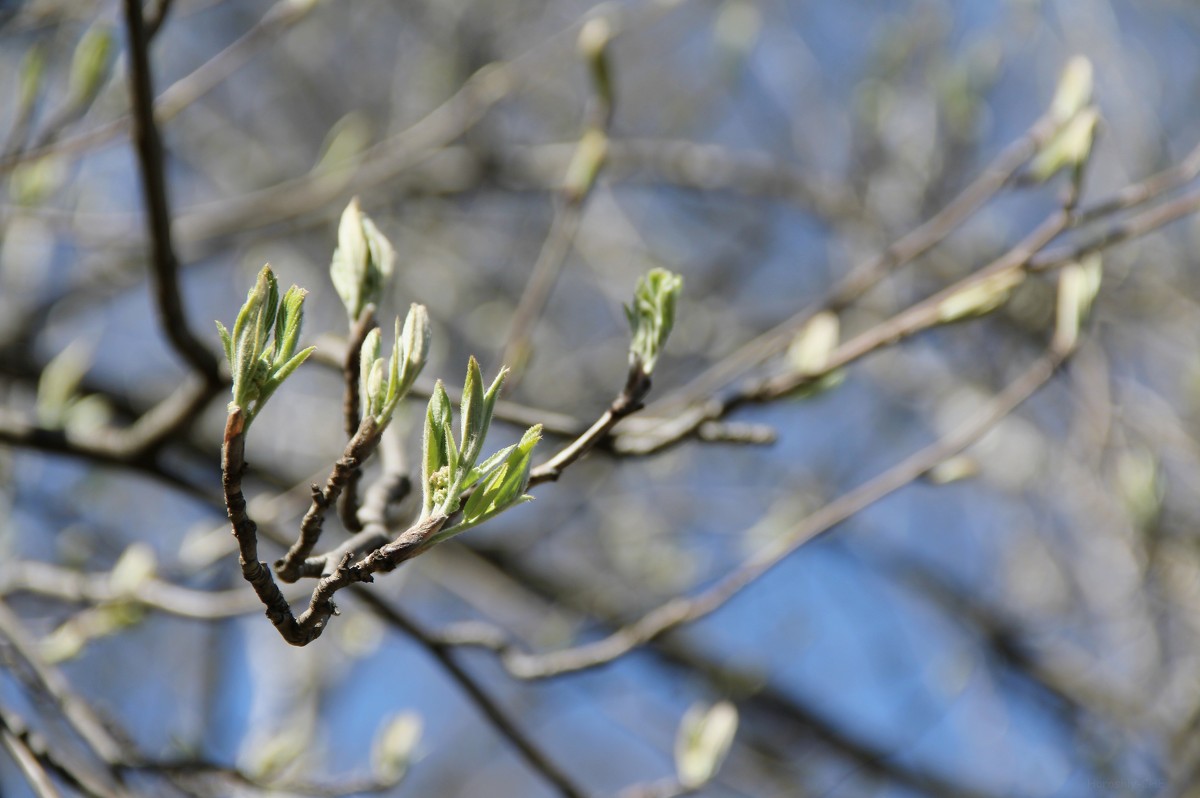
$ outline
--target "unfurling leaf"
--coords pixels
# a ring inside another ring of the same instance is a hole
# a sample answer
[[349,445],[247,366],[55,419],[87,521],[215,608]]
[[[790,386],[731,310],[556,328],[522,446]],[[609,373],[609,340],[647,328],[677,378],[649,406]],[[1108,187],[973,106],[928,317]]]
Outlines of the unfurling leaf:
[[1060,270],[1056,309],[1056,323],[1053,341],[1055,351],[1065,354],[1077,346],[1080,327],[1087,315],[1099,289],[1102,270],[1100,254],[1095,254],[1081,262],[1068,264]]
[[157,569],[157,560],[153,549],[145,543],[135,543],[126,548],[112,568],[109,575],[109,584],[114,593],[125,596],[133,595],[143,584],[155,577]]
[[413,304],[402,328],[398,317],[394,325],[394,341],[390,359],[386,370],[381,355],[381,332],[376,328],[365,337],[360,357],[360,392],[363,416],[373,416],[380,427],[388,425],[398,403],[407,394],[427,359],[430,337],[428,315],[423,305]]
[[677,776],[681,785],[688,789],[698,789],[710,781],[720,769],[732,744],[738,726],[738,714],[735,706],[726,700],[707,708],[696,704],[685,713],[678,731],[675,747],[675,759]]
[[818,375],[825,371],[829,358],[839,343],[840,324],[837,314],[828,311],[824,311],[813,316],[797,335],[788,349],[787,358],[790,364],[798,374],[806,376]]
[[436,386],[427,409],[424,437],[423,474],[425,485],[423,512],[425,517],[434,512],[447,515],[457,511],[461,493],[499,467],[500,461],[494,456],[485,461],[484,467],[476,468],[476,463],[487,435],[497,399],[508,370],[502,368],[489,387],[484,391],[481,371],[474,357],[469,360],[460,409],[460,441],[455,444],[449,399],[440,380]]
[[624,308],[631,328],[630,362],[632,366],[640,368],[644,374],[649,375],[654,367],[673,325],[678,296],[682,288],[682,278],[665,269],[655,268],[638,280],[632,304]]
[[471,356],[469,360],[460,409],[460,416],[462,449],[466,453],[475,449],[479,435],[483,426],[483,392],[482,377],[477,359]]
[[69,90],[72,103],[88,103],[97,93],[107,72],[111,54],[114,48],[114,40],[111,32],[106,26],[98,25],[87,30],[80,39],[73,54],[69,77]]
[[372,753],[372,759],[375,776],[382,784],[395,784],[405,775],[422,732],[422,721],[420,716],[413,712],[403,712],[389,718],[376,737]]
[[332,281],[345,306],[351,325],[357,321],[366,305],[379,303],[386,285],[394,270],[395,252],[391,243],[378,229],[369,217],[361,211],[358,198],[354,197],[343,212],[338,229],[338,245],[333,255],[330,271]]
[[57,428],[64,425],[71,406],[79,400],[79,387],[92,361],[93,346],[82,339],[73,342],[48,362],[38,379],[36,409],[39,422],[46,427]]
[[391,408],[408,393],[427,361],[431,338],[431,333],[427,310],[423,305],[412,303],[402,328],[398,317],[395,326],[395,339],[389,371],[389,377],[386,407]]
[[947,323],[985,314],[999,307],[1007,300],[1012,289],[1021,283],[1025,277],[1025,272],[1017,270],[1010,270],[997,273],[974,284],[965,287],[941,301],[937,307],[938,322]]
[[1064,168],[1076,168],[1083,164],[1090,156],[1096,128],[1100,118],[1098,110],[1092,106],[1079,112],[1047,143],[1030,163],[1029,174],[1036,181],[1045,181]]
[[459,531],[478,524],[521,502],[530,499],[523,494],[528,486],[531,467],[531,454],[541,435],[542,425],[536,425],[525,432],[519,443],[500,451],[507,453],[502,461],[497,462],[494,456],[485,462],[489,466],[483,470],[482,480],[464,507]]
[[447,447],[453,447],[453,440],[446,441],[450,420],[450,403],[443,384],[440,380],[436,383],[427,407],[423,438],[422,478],[424,491],[423,504],[423,516],[428,516],[436,504],[440,504],[445,498],[444,494],[439,497],[439,491],[444,490],[449,476],[449,459]]
[[1089,59],[1083,56],[1075,56],[1068,61],[1061,75],[1051,106],[1051,116],[1060,123],[1065,123],[1073,118],[1091,102],[1093,85],[1093,68]]
[[233,378],[231,410],[238,409],[244,413],[246,428],[279,386],[314,350],[313,346],[295,353],[302,326],[305,291],[293,285],[280,300],[277,280],[267,264],[261,271],[237,317],[231,331],[218,321],[217,327]]
[[377,362],[380,362],[381,342],[381,331],[377,328],[371,330],[365,337],[360,351],[359,384],[360,397],[363,417],[375,415],[377,411],[375,399],[371,394],[371,375]]

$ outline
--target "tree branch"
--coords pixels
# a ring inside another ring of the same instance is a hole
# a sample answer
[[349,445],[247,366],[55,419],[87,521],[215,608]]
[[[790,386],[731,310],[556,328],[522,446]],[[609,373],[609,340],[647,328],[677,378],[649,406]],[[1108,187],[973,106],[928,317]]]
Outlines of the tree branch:
[[165,181],[162,145],[154,117],[152,80],[148,49],[149,45],[140,0],[124,0],[129,52],[129,74],[133,121],[133,132],[147,213],[147,221],[152,253],[152,274],[161,325],[175,349],[209,385],[218,386],[221,382],[219,364],[213,353],[195,337],[188,325],[180,294],[177,275],[178,263],[171,238],[171,217]]

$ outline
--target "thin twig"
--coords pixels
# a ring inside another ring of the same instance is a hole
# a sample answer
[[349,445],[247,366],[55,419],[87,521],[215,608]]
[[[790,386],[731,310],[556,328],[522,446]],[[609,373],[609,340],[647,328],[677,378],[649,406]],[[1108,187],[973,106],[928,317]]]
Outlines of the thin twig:
[[[340,564],[336,582],[333,576],[321,580],[313,591],[308,608],[298,617],[293,615],[288,600],[277,585],[267,564],[258,559],[257,525],[248,515],[242,487],[242,474],[245,469],[244,452],[245,440],[244,419],[240,410],[235,409],[228,417],[222,449],[222,477],[225,502],[234,535],[239,545],[239,560],[243,577],[253,588],[266,609],[266,615],[285,640],[292,645],[303,646],[318,638],[324,630],[329,618],[338,611],[331,598],[336,590],[354,581],[370,581],[370,573],[343,573],[350,564],[347,560]],[[315,489],[313,506],[317,505],[316,495],[321,490]]]
[[586,431],[546,462],[533,469],[530,474],[529,488],[545,482],[556,481],[564,470],[597,445],[619,421],[642,408],[644,399],[651,387],[650,378],[638,364],[630,368],[625,387],[595,423]]
[[1183,160],[1143,180],[1120,189],[1109,196],[1088,204],[1077,212],[1080,223],[1086,223],[1145,203],[1186,184],[1200,174],[1200,143],[1188,153]]
[[1065,246],[1038,253],[1030,261],[1027,268],[1033,272],[1048,271],[1135,238],[1139,238],[1168,224],[1200,211],[1200,190],[1176,198],[1117,223],[1078,244]]
[[509,366],[511,372],[506,384],[509,393],[520,378],[529,357],[530,340],[533,330],[545,307],[579,227],[585,195],[577,195],[577,198],[556,201],[553,218],[539,254],[513,315],[513,319],[499,359],[500,364]]
[[312,487],[312,502],[301,523],[299,536],[294,544],[275,566],[279,577],[286,582],[293,582],[300,578],[303,562],[312,552],[320,538],[326,512],[337,500],[342,491],[350,482],[355,472],[359,470],[378,445],[382,432],[373,416],[368,415],[362,419],[342,455],[334,465],[323,488],[315,484]]

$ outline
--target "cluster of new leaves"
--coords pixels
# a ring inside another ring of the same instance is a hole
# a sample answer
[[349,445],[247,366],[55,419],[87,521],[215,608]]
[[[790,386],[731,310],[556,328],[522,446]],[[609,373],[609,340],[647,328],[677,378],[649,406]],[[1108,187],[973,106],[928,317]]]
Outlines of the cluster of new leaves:
[[381,332],[376,328],[369,333],[363,343],[360,360],[360,391],[363,417],[371,416],[382,427],[388,423],[399,401],[407,394],[427,359],[431,336],[428,315],[425,306],[413,303],[402,327],[398,316],[395,322],[395,335],[393,351],[386,371],[381,353]]
[[422,519],[437,515],[448,517],[459,511],[462,493],[474,489],[463,510],[459,522],[439,534],[438,538],[443,539],[470,528],[529,498],[524,492],[528,484],[532,450],[542,434],[540,425],[530,428],[519,443],[505,448],[477,464],[490,424],[496,400],[508,371],[503,368],[485,391],[478,362],[472,357],[469,362],[460,409],[460,436],[456,444],[451,417],[451,403],[442,383],[436,385],[427,408],[423,440],[422,476],[423,494]]
[[630,350],[630,365],[641,369],[644,374],[651,374],[673,325],[678,296],[682,289],[682,278],[665,269],[655,268],[638,280],[633,302],[624,308],[633,335]]
[[[439,535],[441,539],[473,527],[526,500],[532,452],[541,435],[541,425],[529,429],[518,443],[505,448],[478,463],[507,370],[503,368],[486,390],[477,360],[470,358],[460,407],[461,427],[457,442],[452,425],[450,399],[439,380],[428,404],[424,431],[422,471],[424,496],[422,520],[434,515],[449,517],[459,512],[457,522]],[[280,383],[314,351],[312,347],[295,354],[302,320],[302,305],[306,292],[294,286],[279,300],[277,282],[269,267],[264,267],[230,331],[217,322],[233,375],[233,400],[229,409],[242,411],[247,427]],[[395,338],[389,361],[382,356],[382,335],[377,328],[368,333],[360,350],[359,383],[363,419],[372,418],[381,433],[428,359],[431,334],[426,307],[413,303],[402,325],[398,317],[395,322]],[[393,266],[395,250],[353,200],[343,214],[339,228],[339,244],[331,263],[331,276],[353,325],[369,304],[378,302]],[[663,325],[663,301],[657,293],[661,279],[653,277],[655,288],[639,289],[648,308],[648,325],[663,332],[646,345],[657,350],[673,316],[673,297]]]
[[293,284],[280,300],[277,280],[268,264],[261,271],[234,323],[232,332],[218,321],[217,326],[231,368],[233,398],[229,411],[240,410],[247,428],[276,389],[315,350],[315,346],[296,352],[303,316],[303,302],[307,292]]
[[[533,450],[541,438],[541,424],[528,428],[519,441],[480,460],[507,369],[503,368],[486,388],[478,362],[471,356],[462,393],[459,431],[455,436],[450,399],[441,380],[436,383],[425,413],[421,473],[423,497],[421,515],[410,529],[427,529],[422,549],[470,529],[531,498],[528,494]],[[281,297],[271,268],[264,266],[231,330],[217,323],[233,376],[233,398],[223,454],[230,516],[246,562],[257,561],[254,526],[245,515],[238,476],[246,429],[278,386],[313,352],[312,347],[296,352],[303,316],[305,291],[294,286]],[[287,581],[294,581],[293,565],[303,562],[317,542],[325,510],[351,485],[428,359],[431,335],[427,309],[413,303],[402,325],[397,317],[391,357],[385,362],[380,329],[370,329],[357,352],[357,378],[350,369],[347,396],[357,391],[363,417],[324,489],[318,489],[302,525],[300,537],[279,566]],[[342,215],[330,277],[345,305],[352,330],[375,324],[371,306],[380,301],[395,260],[394,248],[353,201]],[[629,383],[615,403],[629,413],[649,386],[649,378],[673,324],[681,277],[656,268],[639,280],[632,304],[626,310],[632,330]],[[303,645],[318,635],[332,604],[317,591],[308,612],[297,620],[268,578],[255,584],[289,641]],[[568,450],[567,463],[585,451],[622,416],[612,409]],[[640,393],[632,396],[630,385],[637,385]]]

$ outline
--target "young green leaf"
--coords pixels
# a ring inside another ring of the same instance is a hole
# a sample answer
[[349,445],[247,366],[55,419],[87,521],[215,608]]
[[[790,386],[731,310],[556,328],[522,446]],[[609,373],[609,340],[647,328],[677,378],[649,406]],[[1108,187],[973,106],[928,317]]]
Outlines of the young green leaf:
[[412,712],[403,712],[391,717],[380,730],[376,737],[372,751],[372,761],[376,777],[384,784],[394,784],[404,776],[421,736],[422,724],[420,716]]
[[[531,498],[523,494],[528,486],[532,452],[541,436],[541,424],[528,429],[519,442],[497,454],[506,453],[503,462],[491,468],[474,492],[463,509],[462,520],[454,529],[454,533],[479,524],[507,509]],[[484,463],[489,464],[495,459],[495,455]]]
[[501,466],[511,451],[515,448],[515,443],[496,452],[470,470],[464,478],[462,488],[467,490],[483,479],[490,475]]
[[651,373],[673,326],[677,300],[682,288],[682,278],[664,269],[656,268],[638,280],[633,302],[624,309],[632,331],[630,350],[630,366],[639,367],[647,376]]
[[677,776],[681,785],[690,790],[698,789],[710,781],[720,768],[732,744],[738,726],[738,714],[735,706],[727,701],[722,701],[709,708],[697,705],[689,709],[681,721],[675,745],[675,757]]
[[1075,56],[1070,59],[1064,68],[1051,104],[1051,113],[1054,119],[1061,124],[1069,121],[1091,102],[1093,85],[1093,68],[1090,60],[1083,56]]
[[502,367],[485,393],[483,399],[483,423],[479,433],[480,450],[488,433],[494,412],[495,405],[509,371],[508,367]]
[[1099,112],[1095,107],[1089,107],[1078,112],[1038,153],[1029,166],[1029,174],[1037,181],[1045,181],[1064,168],[1073,168],[1078,167],[1089,158],[1099,120]]
[[406,317],[400,337],[402,342],[401,349],[403,359],[400,377],[402,392],[407,392],[427,361],[431,338],[431,329],[427,310],[424,305],[413,303]]
[[114,49],[114,38],[111,31],[105,26],[96,25],[85,32],[79,41],[73,55],[68,81],[68,89],[73,103],[85,103],[90,101],[97,93],[107,72],[111,55]]
[[245,415],[246,428],[279,385],[314,351],[312,347],[295,354],[302,325],[305,290],[291,286],[280,301],[277,281],[269,265],[263,267],[236,318],[232,332],[218,321],[217,328],[232,371],[232,409],[240,409]]
[[423,438],[422,476],[423,488],[423,517],[427,517],[433,510],[436,488],[435,477],[449,467],[449,459],[447,455],[447,444],[444,440],[449,419],[449,399],[440,380],[436,383],[427,407]]
[[350,201],[341,217],[338,230],[338,244],[333,256],[330,269],[331,279],[346,308],[351,325],[357,320],[367,304],[380,302],[385,287],[394,269],[395,251],[391,244],[361,208],[357,196]]
[[218,320],[216,324],[218,331],[227,360],[232,364],[233,358],[233,344],[231,336],[227,328]]
[[360,352],[359,377],[359,391],[363,417],[375,415],[375,409],[371,394],[371,376],[376,364],[380,359],[381,347],[381,334],[378,328],[370,330],[364,339]]
[[302,306],[308,291],[293,285],[284,295],[276,323],[276,330],[275,335],[277,347],[274,357],[274,363],[278,366],[291,359],[297,345],[302,325]]
[[37,100],[39,90],[42,85],[45,69],[45,47],[40,44],[35,44],[27,51],[20,64],[19,99],[17,104],[19,109],[31,109]]
[[473,460],[472,453],[478,454],[480,444],[479,437],[483,427],[484,393],[480,368],[477,360],[472,355],[469,360],[462,396],[460,419],[461,429],[460,438],[465,460]]

